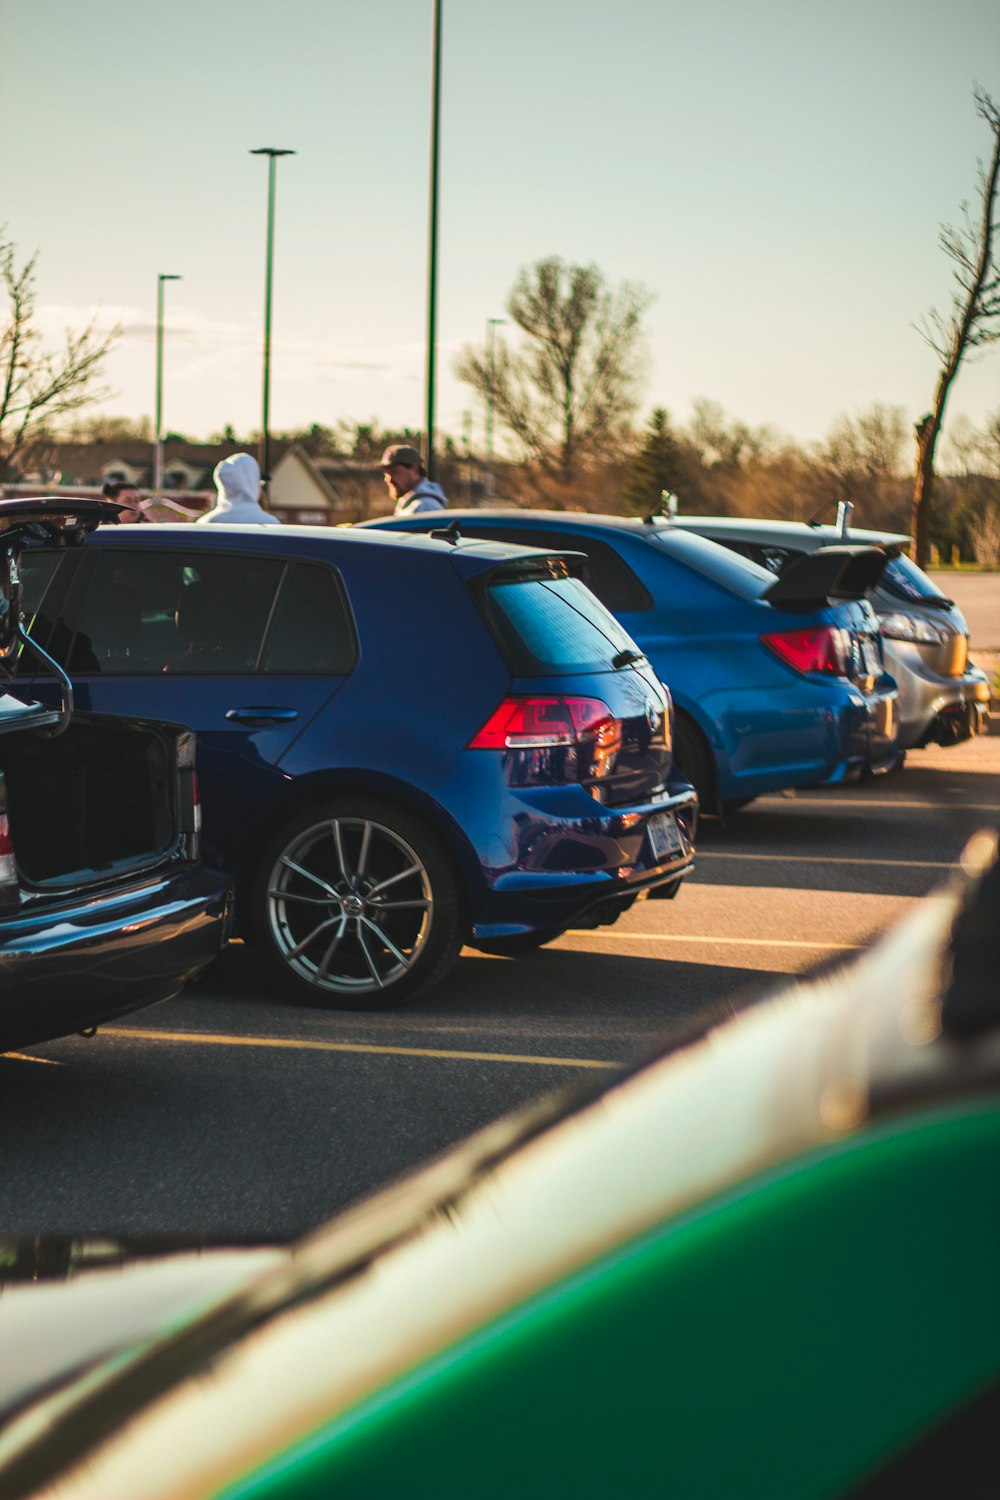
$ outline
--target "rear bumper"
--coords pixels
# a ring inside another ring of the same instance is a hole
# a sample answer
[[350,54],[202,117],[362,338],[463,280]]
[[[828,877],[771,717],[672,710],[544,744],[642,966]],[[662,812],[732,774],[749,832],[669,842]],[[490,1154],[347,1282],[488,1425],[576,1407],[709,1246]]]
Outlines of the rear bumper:
[[40,906],[29,904],[0,918],[0,1047],[7,1049],[89,1028],[139,1007],[172,997],[207,966],[227,941],[232,921],[229,877],[200,867],[184,866],[128,886]]
[[920,748],[931,743],[946,745],[957,743],[982,730],[988,721],[990,698],[989,678],[981,669],[969,664],[961,676],[941,676],[925,660],[918,645],[894,640],[886,642],[887,669],[893,673],[899,687],[900,744],[907,748]]
[[910,725],[904,725],[902,736],[905,742],[919,748],[931,743],[946,746],[959,743],[985,731],[989,725],[990,689],[987,675],[976,668],[965,674],[961,679],[938,681],[936,693],[925,702],[920,718]]
[[[632,900],[641,893],[676,884],[693,868],[698,806],[696,794],[689,787],[663,800],[637,808],[605,809],[595,806],[585,793],[576,789],[591,807],[574,817],[558,809],[558,800],[546,796],[533,806],[531,814],[518,821],[516,843],[510,863],[487,870],[489,894],[474,915],[472,935],[475,940],[489,940],[561,928],[588,912]],[[676,847],[666,847],[662,829],[676,829]]]
[[885,676],[870,693],[842,679],[826,681],[804,678],[786,684],[781,690],[755,695],[749,690],[725,696],[716,724],[725,739],[712,741],[717,761],[720,799],[734,802],[776,790],[840,781],[891,767],[901,762],[897,691],[891,679]]

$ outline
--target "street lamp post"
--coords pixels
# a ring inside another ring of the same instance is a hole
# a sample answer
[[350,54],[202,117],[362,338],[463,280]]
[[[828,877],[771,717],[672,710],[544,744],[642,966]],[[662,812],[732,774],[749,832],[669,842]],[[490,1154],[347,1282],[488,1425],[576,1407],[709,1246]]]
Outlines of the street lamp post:
[[270,359],[273,262],[274,208],[275,184],[275,164],[278,157],[296,154],[293,149],[268,147],[251,149],[250,154],[263,155],[269,158],[265,290],[262,415],[258,452],[258,460],[265,491],[270,479],[269,450]]
[[432,479],[436,477],[435,440],[435,424],[437,260],[439,176],[441,27],[442,13],[442,0],[434,0],[432,67],[432,92],[430,166],[428,272],[427,367],[426,374],[426,466],[428,474]]
[[487,375],[486,430],[486,458],[485,491],[487,499],[493,498],[494,490],[493,459],[493,421],[495,366],[495,327],[507,321],[501,318],[492,318],[487,320]]
[[154,492],[159,492],[162,487],[163,452],[162,421],[163,349],[163,326],[164,282],[183,279],[180,275],[159,273],[157,287],[156,360],[155,440],[153,484]]

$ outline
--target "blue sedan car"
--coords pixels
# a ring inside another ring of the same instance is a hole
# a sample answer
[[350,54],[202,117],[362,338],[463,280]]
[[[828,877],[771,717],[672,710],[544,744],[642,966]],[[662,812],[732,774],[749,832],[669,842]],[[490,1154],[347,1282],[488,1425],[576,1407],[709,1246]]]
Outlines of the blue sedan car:
[[[330,1006],[369,1008],[416,996],[442,977],[464,943],[507,954],[545,942],[569,926],[608,923],[642,894],[674,895],[692,862],[697,802],[691,786],[672,763],[670,699],[637,646],[576,576],[580,563],[509,546],[316,527],[101,526],[78,550],[34,549],[23,561],[30,635],[71,672],[82,709],[185,722],[197,731],[205,859],[235,877],[238,931],[307,996]],[[32,689],[41,699],[59,690],[40,677]]]
[[879,577],[886,559],[872,549],[836,549],[777,583],[772,573],[719,546],[666,525],[662,521],[568,512],[449,510],[447,516],[421,515],[365,523],[365,527],[439,531],[450,523],[463,535],[549,548],[574,549],[587,555],[591,588],[644,651],[673,696],[676,714],[674,747],[678,760],[696,788],[704,811],[739,806],[763,792],[824,782],[837,783],[898,766],[895,684],[884,670],[877,620],[862,594],[868,581]]

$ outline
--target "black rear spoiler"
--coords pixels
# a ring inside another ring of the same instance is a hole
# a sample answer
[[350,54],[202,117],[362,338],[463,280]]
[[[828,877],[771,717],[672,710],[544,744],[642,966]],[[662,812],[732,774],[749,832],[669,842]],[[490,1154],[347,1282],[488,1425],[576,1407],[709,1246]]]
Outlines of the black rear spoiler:
[[776,608],[787,609],[815,608],[830,600],[855,600],[864,598],[867,592],[878,585],[889,559],[889,554],[879,547],[866,545],[833,545],[791,558],[778,578],[765,592],[763,597]]

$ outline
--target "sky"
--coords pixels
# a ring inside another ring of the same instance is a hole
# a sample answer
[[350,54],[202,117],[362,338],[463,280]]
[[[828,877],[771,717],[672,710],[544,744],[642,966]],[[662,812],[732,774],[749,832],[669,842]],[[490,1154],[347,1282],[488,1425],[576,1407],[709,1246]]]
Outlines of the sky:
[[[976,82],[1000,101],[1000,3],[989,0],[665,0],[443,0],[437,428],[482,446],[484,411],[451,370],[458,349],[483,342],[521,266],[550,255],[599,267],[611,285],[638,280],[654,294],[646,325],[650,369],[641,416],[660,404],[683,427],[698,397],[717,401],[732,418],[809,442],[879,400],[916,419],[931,406],[938,362],[913,326],[933,307],[948,310],[951,269],[937,242],[940,225],[976,202],[976,163],[991,147],[971,97]],[[106,368],[111,392],[96,410],[134,418],[154,414],[156,290],[160,272],[184,278],[165,285],[164,428],[203,438],[230,423],[241,434],[260,425],[268,166],[253,147],[294,148],[277,166],[270,405],[272,430],[345,420],[422,428],[425,408],[432,0],[174,0],[162,6],[139,0],[0,0],[0,219],[22,256],[38,250],[38,316],[50,342],[91,317],[124,330]],[[960,371],[948,411],[980,425],[1000,407],[1000,345]]]

